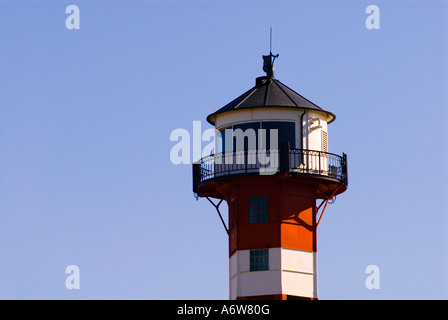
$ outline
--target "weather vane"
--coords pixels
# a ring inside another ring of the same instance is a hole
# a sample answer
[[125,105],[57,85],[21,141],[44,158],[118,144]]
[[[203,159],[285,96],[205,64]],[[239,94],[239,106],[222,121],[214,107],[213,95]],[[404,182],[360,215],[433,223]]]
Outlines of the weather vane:
[[279,55],[280,54],[274,55],[272,53],[272,26],[270,29],[270,54],[268,55],[263,55],[263,72],[264,70],[267,74],[268,79],[269,78],[273,78],[274,76],[274,69],[273,64],[275,60]]

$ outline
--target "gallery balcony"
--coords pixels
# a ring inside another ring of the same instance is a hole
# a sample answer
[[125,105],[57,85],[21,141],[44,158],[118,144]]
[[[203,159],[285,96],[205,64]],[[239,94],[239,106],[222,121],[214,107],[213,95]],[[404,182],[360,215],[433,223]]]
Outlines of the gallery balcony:
[[265,150],[267,149],[233,151],[214,154],[205,157],[193,164],[193,192],[201,194],[201,186],[213,181],[232,178],[252,176],[273,176],[284,175],[318,181],[329,184],[340,185],[346,187],[348,183],[347,170],[347,156],[344,152],[342,156],[326,152],[321,151],[291,148],[282,146],[278,149]]

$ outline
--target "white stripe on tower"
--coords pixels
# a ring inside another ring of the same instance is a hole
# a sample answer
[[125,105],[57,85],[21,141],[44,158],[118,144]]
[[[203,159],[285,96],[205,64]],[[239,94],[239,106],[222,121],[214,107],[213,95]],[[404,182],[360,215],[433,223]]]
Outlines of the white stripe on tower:
[[237,250],[230,258],[229,270],[230,282],[230,299],[234,299],[241,297],[281,294],[291,295],[306,298],[317,298],[317,253],[313,252],[281,248],[268,248],[269,266],[268,270],[260,271],[250,271],[250,250]]

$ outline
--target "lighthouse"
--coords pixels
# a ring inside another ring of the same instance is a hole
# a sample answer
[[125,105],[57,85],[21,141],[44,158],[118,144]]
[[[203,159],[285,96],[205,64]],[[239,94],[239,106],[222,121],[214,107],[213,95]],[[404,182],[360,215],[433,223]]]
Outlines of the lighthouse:
[[[317,299],[317,229],[328,203],[347,189],[347,156],[328,153],[328,125],[335,121],[335,114],[318,106],[275,78],[273,64],[278,55],[271,54],[263,56],[263,69],[266,74],[255,79],[255,85],[244,93],[207,117],[207,121],[215,127],[215,153],[201,159],[193,164],[193,191],[199,198],[205,198],[212,203],[218,213],[229,239],[229,299],[249,300],[254,299],[289,300],[296,299]],[[220,211],[220,205],[224,200],[228,206],[228,222],[224,221]]]

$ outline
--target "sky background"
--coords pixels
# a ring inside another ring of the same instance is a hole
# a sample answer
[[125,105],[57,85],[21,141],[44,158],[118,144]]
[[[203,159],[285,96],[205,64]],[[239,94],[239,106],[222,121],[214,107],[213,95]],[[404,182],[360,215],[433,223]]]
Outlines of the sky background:
[[[202,131],[211,127],[204,118],[255,85],[255,77],[263,75],[261,55],[269,53],[269,28],[273,27],[273,53],[281,55],[275,62],[276,78],[323,108],[336,114],[336,121],[329,126],[329,152],[348,155],[349,187],[326,211],[318,230],[318,286],[320,299],[448,299],[448,211],[447,198],[448,158],[447,120],[448,84],[448,3],[441,1],[66,1],[1,1],[0,6],[0,299],[228,299],[228,238],[214,208],[204,199],[194,200],[192,189],[191,165],[175,165],[170,161],[171,132],[180,127],[192,133],[193,121],[202,121]],[[367,30],[365,8],[372,3],[380,8],[380,30]],[[80,268],[80,290],[67,290],[65,267],[74,264]],[[80,30],[67,30],[65,7],[73,4],[80,8]],[[380,267],[380,290],[368,290],[365,285],[368,265]]]

